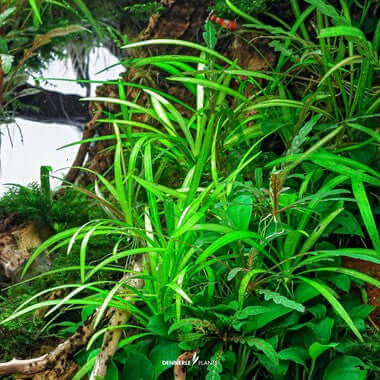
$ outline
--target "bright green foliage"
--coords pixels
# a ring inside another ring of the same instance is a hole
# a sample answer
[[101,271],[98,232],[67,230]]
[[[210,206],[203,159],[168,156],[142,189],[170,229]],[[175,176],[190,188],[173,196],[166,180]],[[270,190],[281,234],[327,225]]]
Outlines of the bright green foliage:
[[[146,86],[118,81],[119,98],[90,98],[119,105],[122,112],[105,116],[102,121],[113,124],[114,153],[113,177],[98,174],[95,188],[83,190],[108,215],[52,236],[34,252],[24,271],[46,250],[66,249],[69,255],[77,253],[76,282],[57,285],[66,292],[66,297],[50,303],[50,314],[82,308],[82,319],[97,307],[97,331],[77,359],[83,367],[74,380],[84,376],[93,367],[105,330],[99,323],[107,308],[112,307],[131,312],[133,319],[121,328],[135,332],[120,341],[118,351],[111,362],[108,376],[123,378],[133,372],[146,379],[170,379],[172,368],[162,364],[162,352],[171,360],[183,351],[198,350],[200,360],[214,360],[204,366],[194,365],[187,369],[189,379],[241,379],[262,378],[331,379],[342,376],[364,379],[376,374],[374,346],[367,341],[376,339],[366,322],[374,307],[367,304],[365,283],[380,288],[380,282],[366,274],[341,266],[344,257],[365,260],[370,265],[380,263],[375,217],[378,212],[374,202],[380,183],[377,162],[379,134],[375,126],[379,103],[374,76],[378,69],[377,36],[363,27],[365,17],[357,24],[350,19],[350,8],[357,5],[342,1],[339,10],[321,0],[310,0],[302,12],[296,1],[291,1],[295,19],[291,25],[275,17],[275,26],[259,21],[230,1],[225,2],[234,12],[251,23],[248,28],[270,34],[279,55],[276,65],[266,73],[247,70],[215,50],[216,32],[208,23],[203,35],[206,46],[187,41],[159,39],[128,44],[125,50],[161,44],[191,48],[194,55],[169,55],[131,59],[125,62],[126,67],[155,67],[168,74],[166,80],[188,90],[188,102]],[[133,274],[145,282],[140,290],[113,279],[141,257],[143,270]],[[47,304],[31,297],[26,304],[7,319],[4,324]],[[111,246],[94,262],[92,244],[105,237],[112,239]],[[126,98],[125,86],[135,87],[149,101],[143,106]],[[316,16],[315,35],[311,34],[305,24],[309,16]],[[79,322],[64,326],[65,332],[72,332]],[[354,347],[367,347],[363,359]],[[103,280],[102,273],[113,272],[112,280]],[[372,3],[366,2],[361,12],[368,13]]]

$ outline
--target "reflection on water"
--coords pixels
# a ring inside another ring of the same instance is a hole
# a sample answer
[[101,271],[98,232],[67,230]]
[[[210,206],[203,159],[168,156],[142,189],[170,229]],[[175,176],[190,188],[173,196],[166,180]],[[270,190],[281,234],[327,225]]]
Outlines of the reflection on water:
[[[53,175],[61,177],[67,170],[58,170],[65,168],[70,167],[75,157],[79,145],[77,145],[60,150],[56,150],[62,146],[81,139],[81,132],[78,128],[65,125],[51,124],[45,124],[17,119],[17,123],[20,129],[15,125],[9,125],[10,139],[7,132],[3,136],[0,154],[1,160],[0,187],[0,195],[4,193],[7,189],[6,183],[17,183],[22,185],[26,185],[34,181],[39,181],[40,175],[40,166],[45,165],[50,165],[54,171]],[[60,181],[52,179],[52,186],[58,185]],[[21,130],[22,136],[19,135]]]
[[[17,183],[23,185],[40,180],[40,165],[50,165],[55,173],[52,174],[62,178],[74,160],[79,145],[60,150],[56,150],[62,146],[81,139],[81,131],[75,127],[64,125],[39,123],[21,119],[17,119],[17,125],[9,125],[10,139],[6,127],[0,125],[1,138],[0,155],[1,170],[0,175],[0,196],[7,190],[5,183]],[[115,67],[100,74],[95,74],[118,61],[105,48],[97,48],[90,54],[90,79],[97,80],[117,79],[119,74],[124,70],[119,66]],[[43,73],[43,78],[63,78],[74,79],[75,75],[71,65],[64,61],[54,61]],[[63,93],[85,95],[85,89],[72,82],[53,81],[49,82],[40,82],[41,87],[55,90]],[[58,185],[61,181],[52,179],[52,186]],[[91,94],[95,95],[95,85],[92,85]],[[33,79],[29,83],[34,84]]]
[[[101,48],[95,48],[91,51],[89,61],[89,76],[91,80],[97,81],[114,80],[118,78],[120,73],[126,70],[121,65],[113,66],[118,63],[118,59],[115,57],[105,48],[99,47]],[[45,78],[56,78],[75,79],[75,72],[70,62],[58,60],[50,63],[46,71],[44,71],[42,77]],[[53,81],[41,81],[40,86],[47,89],[57,91],[68,94],[78,94],[76,95],[86,96],[86,89],[77,83],[69,81],[51,80]],[[95,89],[98,84],[91,84],[91,95],[95,97]],[[35,84],[32,78],[28,82],[33,85]],[[103,70],[109,67],[111,67],[104,71]]]

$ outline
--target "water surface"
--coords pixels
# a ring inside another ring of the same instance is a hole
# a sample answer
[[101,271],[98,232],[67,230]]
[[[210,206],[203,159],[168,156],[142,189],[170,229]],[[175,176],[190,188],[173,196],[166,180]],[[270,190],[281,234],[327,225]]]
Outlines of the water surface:
[[[41,165],[50,165],[53,170],[53,175],[63,177],[68,170],[76,155],[79,144],[62,150],[56,150],[67,144],[81,139],[82,133],[79,128],[67,125],[42,123],[21,119],[17,119],[15,124],[7,126],[0,126],[2,134],[1,138],[0,157],[1,170],[0,175],[0,196],[7,190],[6,183],[14,183],[25,185],[35,181],[39,182]],[[117,59],[104,48],[98,48],[93,50],[90,56],[90,78],[94,80],[107,80],[116,79],[123,70],[118,66],[98,74],[97,73],[107,67],[116,63]],[[58,60],[50,63],[48,68],[43,73],[43,78],[60,78],[75,79],[75,74],[70,63]],[[67,94],[77,94],[85,97],[86,89],[74,82],[54,81],[41,81],[39,86]],[[51,180],[53,186],[59,185],[60,181],[56,179]],[[95,95],[95,85],[91,84],[91,95]],[[28,83],[35,84],[32,78]]]

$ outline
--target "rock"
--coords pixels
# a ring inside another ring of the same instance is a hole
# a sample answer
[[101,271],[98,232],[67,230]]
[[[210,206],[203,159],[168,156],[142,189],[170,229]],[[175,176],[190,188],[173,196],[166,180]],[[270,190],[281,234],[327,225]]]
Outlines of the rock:
[[[3,231],[0,235],[0,282],[12,283],[18,281],[23,267],[32,254],[35,249],[41,245],[49,233],[45,227],[35,223],[27,223],[10,228],[8,231]],[[46,255],[41,255],[33,264],[28,273],[28,278],[48,270],[50,267],[51,263]]]

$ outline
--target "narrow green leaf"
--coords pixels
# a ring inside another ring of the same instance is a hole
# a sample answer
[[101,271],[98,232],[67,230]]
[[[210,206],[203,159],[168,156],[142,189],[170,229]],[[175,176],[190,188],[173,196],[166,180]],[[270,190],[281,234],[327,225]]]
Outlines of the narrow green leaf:
[[[196,264],[199,264],[206,260],[211,255],[221,248],[235,241],[239,240],[243,241],[247,239],[264,240],[261,236],[253,232],[249,231],[234,231],[218,239],[211,244],[197,259]],[[263,247],[259,247],[261,251]]]
[[42,21],[39,8],[39,5],[38,5],[36,0],[29,0],[29,3],[32,9],[33,13],[33,19],[37,21],[33,23],[36,25],[34,26],[38,26],[40,24],[42,24]]
[[359,208],[361,216],[368,233],[370,237],[374,248],[376,252],[380,255],[380,239],[374,216],[364,187],[363,182],[353,176],[352,180],[352,184],[353,192]]
[[295,276],[297,278],[313,287],[323,296],[327,299],[327,300],[333,307],[339,316],[344,320],[355,335],[362,343],[364,341],[359,331],[352,320],[348,313],[341,304],[336,298],[333,294],[332,290],[326,285],[318,282],[312,279],[301,276]]

